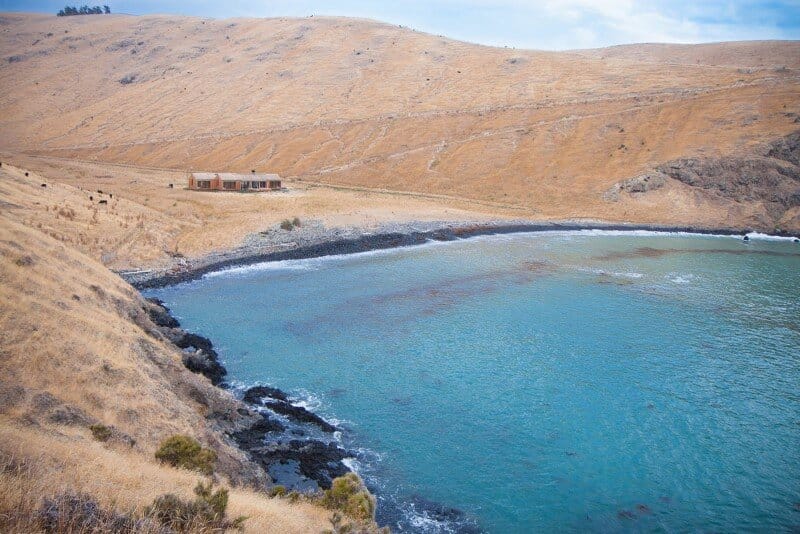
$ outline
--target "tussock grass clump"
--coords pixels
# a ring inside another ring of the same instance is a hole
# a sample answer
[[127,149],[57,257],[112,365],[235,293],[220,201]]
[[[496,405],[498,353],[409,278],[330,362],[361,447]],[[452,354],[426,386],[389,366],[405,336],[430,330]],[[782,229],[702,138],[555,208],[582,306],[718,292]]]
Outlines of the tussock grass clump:
[[184,501],[173,494],[166,494],[158,497],[146,511],[147,516],[157,519],[162,525],[179,532],[222,532],[232,529],[242,530],[246,517],[241,516],[232,520],[226,519],[226,514],[228,502],[228,489],[222,488],[213,491],[213,482],[199,482],[194,490],[196,497],[194,501]]
[[275,485],[270,489],[269,494],[272,497],[282,497],[286,496],[287,492],[286,487],[282,485]]
[[332,529],[323,530],[323,534],[392,534],[388,527],[379,528],[374,523],[368,522],[359,522],[355,523],[347,520],[343,514],[337,511],[333,513],[329,519]]
[[213,450],[202,447],[198,441],[191,437],[184,435],[174,435],[163,441],[154,456],[160,461],[176,467],[198,471],[204,474],[209,475],[213,473],[214,465],[217,459],[217,455]]
[[301,221],[297,216],[292,219],[287,219],[283,220],[280,224],[280,228],[284,230],[290,231],[301,226]]
[[15,265],[22,267],[28,267],[34,265],[35,261],[32,257],[28,255],[24,255],[14,260]]
[[46,533],[55,533],[134,532],[141,533],[148,532],[157,532],[155,526],[146,519],[136,520],[132,516],[108,511],[102,508],[91,496],[84,494],[63,493],[51,498],[45,498],[38,512],[36,519],[39,527]]
[[104,425],[100,424],[94,424],[89,426],[89,428],[94,438],[99,441],[104,442],[108,441],[112,435],[112,430],[108,427]]
[[362,521],[369,521],[374,520],[376,503],[375,498],[371,495],[358,475],[352,472],[333,480],[331,488],[325,491],[320,503],[327,508],[340,511],[354,519]]

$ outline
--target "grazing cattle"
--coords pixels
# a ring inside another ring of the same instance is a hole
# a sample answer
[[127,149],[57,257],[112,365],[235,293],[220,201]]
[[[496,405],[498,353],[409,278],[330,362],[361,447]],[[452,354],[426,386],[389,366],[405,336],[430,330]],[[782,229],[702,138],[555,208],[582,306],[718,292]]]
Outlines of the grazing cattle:
[[93,201],[93,196],[90,195],[89,199],[91,200],[89,201]]
[[174,187],[172,183],[168,184],[169,189],[170,188],[173,188]]
[[28,174],[30,173],[26,172],[23,174],[27,177],[30,175]]
[[99,204],[107,204],[107,200],[99,200]]
[[98,189],[97,192],[99,194],[103,194],[103,191]]
[[42,182],[41,187],[46,188],[47,186],[47,184],[46,183],[43,183]]

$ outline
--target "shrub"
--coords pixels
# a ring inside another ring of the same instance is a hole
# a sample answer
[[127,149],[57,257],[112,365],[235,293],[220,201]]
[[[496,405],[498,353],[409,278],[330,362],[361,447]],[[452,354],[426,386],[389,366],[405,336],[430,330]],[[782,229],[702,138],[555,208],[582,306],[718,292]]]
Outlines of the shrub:
[[112,435],[111,429],[104,425],[100,424],[94,424],[89,426],[90,431],[95,439],[102,442],[106,442]]
[[290,231],[292,230],[294,226],[292,222],[288,219],[285,220],[283,220],[280,224],[281,229]]
[[299,227],[301,226],[301,222],[299,218],[297,217],[295,217],[292,221],[293,226],[295,227]]
[[17,266],[24,267],[32,266],[35,262],[31,256],[26,255],[16,259],[14,262]]
[[229,529],[242,529],[246,517],[242,516],[232,520],[226,519],[226,513],[228,501],[228,490],[224,488],[213,491],[213,482],[209,481],[205,484],[199,481],[194,490],[196,497],[194,501],[184,501],[173,494],[167,494],[157,497],[152,504],[146,511],[148,515],[158,520],[162,525],[180,532],[195,531],[225,531]]
[[391,534],[389,527],[378,528],[373,522],[359,522],[355,523],[348,521],[340,512],[335,511],[329,519],[332,529],[325,529],[322,534]]
[[271,488],[269,493],[271,497],[283,497],[285,496],[287,492],[285,486],[280,485],[276,485]]
[[356,520],[374,520],[375,508],[375,499],[366,488],[358,475],[354,473],[348,473],[345,475],[334,479],[331,488],[325,491],[321,501],[322,505],[330,509],[339,510]]
[[210,475],[213,471],[214,463],[216,462],[217,456],[213,450],[201,447],[200,443],[193,438],[183,435],[174,435],[163,441],[155,454],[156,458],[163,462],[176,467],[199,471],[204,474]]
[[37,520],[42,531],[46,533],[79,532],[133,532],[137,530],[143,530],[145,525],[134,520],[131,516],[120,514],[103,509],[91,496],[83,494],[62,493],[52,498],[45,498],[37,514]]

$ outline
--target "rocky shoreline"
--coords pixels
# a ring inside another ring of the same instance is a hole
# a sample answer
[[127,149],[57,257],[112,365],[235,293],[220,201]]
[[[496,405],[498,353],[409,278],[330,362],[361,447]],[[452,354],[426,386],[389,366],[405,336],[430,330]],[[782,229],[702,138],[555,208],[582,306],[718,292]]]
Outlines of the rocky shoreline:
[[[246,407],[240,410],[253,414],[252,421],[248,426],[227,433],[239,449],[243,451],[271,477],[273,485],[279,485],[290,491],[312,492],[330,488],[333,479],[350,471],[343,461],[347,458],[354,457],[355,453],[339,446],[332,434],[340,429],[302,406],[293,405],[288,394],[279,389],[266,386],[255,386],[244,391],[241,401]],[[192,372],[204,375],[217,387],[231,390],[223,378],[228,374],[209,338],[184,330],[161,300],[148,297],[146,310],[151,320],[165,337],[182,350],[183,365]],[[236,428],[228,414],[216,413],[212,416],[226,428]]]
[[214,253],[196,259],[176,258],[170,267],[161,269],[116,272],[125,280],[138,289],[156,288],[194,280],[214,271],[272,261],[291,260],[349,254],[423,244],[429,241],[449,241],[485,235],[551,231],[600,230],[680,232],[726,235],[742,235],[756,230],[749,228],[716,228],[638,224],[619,224],[590,221],[534,222],[523,220],[500,220],[496,221],[425,222],[393,223],[370,229],[355,227],[327,229],[318,222],[312,221],[292,230],[283,230],[277,227],[248,237],[242,246],[226,252]]

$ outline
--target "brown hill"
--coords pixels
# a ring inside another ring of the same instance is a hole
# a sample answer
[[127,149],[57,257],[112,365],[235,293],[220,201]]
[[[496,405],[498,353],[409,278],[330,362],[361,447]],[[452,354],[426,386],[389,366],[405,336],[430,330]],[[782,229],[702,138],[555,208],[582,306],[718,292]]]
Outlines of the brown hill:
[[371,21],[340,18],[214,20],[163,16],[54,17],[41,15],[4,14],[0,19],[0,87],[0,149],[171,168],[245,170],[256,167],[309,181],[446,195],[516,205],[530,218],[587,217],[621,221],[798,228],[797,217],[765,208],[760,197],[732,198],[669,177],[661,189],[607,199],[616,184],[679,158],[742,157],[797,129],[800,106],[800,42],[725,43],[693,46],[641,45],[559,53],[493,48],[468,44]]
[[[237,486],[230,492],[230,516],[247,515],[246,532],[320,532],[328,523],[329,512],[304,502],[294,504],[247,489],[250,485],[263,487],[267,475],[230,441],[218,414],[246,420],[246,409],[230,395],[182,366],[180,351],[160,335],[144,311],[144,301],[136,291],[98,263],[40,231],[17,222],[4,205],[0,207],[0,349],[0,509],[0,529],[4,532],[42,532],[42,525],[35,520],[43,498],[86,494],[104,509],[126,514],[141,514],[155,498],[169,492],[188,499],[201,474],[160,465],[153,455],[160,441],[173,434],[189,434],[218,452],[217,473],[220,484]],[[92,425],[102,425],[112,431],[107,439],[93,438]],[[89,527],[70,529],[62,525],[51,532],[100,532]],[[140,528],[136,532],[157,531]]]

